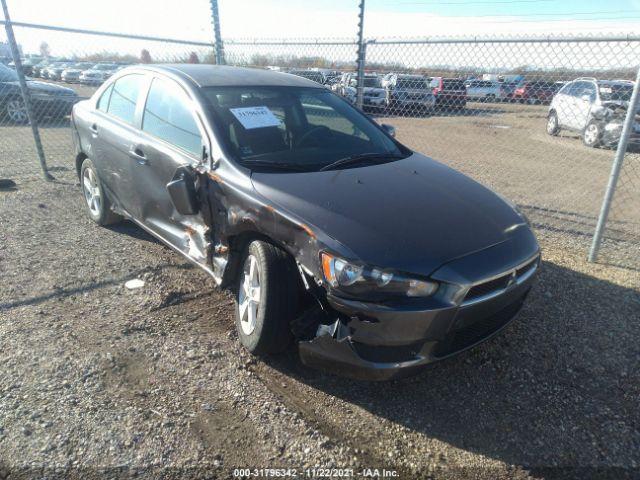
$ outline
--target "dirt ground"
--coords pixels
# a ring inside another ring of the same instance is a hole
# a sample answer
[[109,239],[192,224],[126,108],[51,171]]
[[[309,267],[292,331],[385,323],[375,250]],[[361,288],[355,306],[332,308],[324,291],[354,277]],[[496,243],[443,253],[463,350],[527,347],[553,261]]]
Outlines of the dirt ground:
[[[385,120],[395,125],[403,141],[470,174],[526,206],[536,226],[544,259],[538,280],[521,315],[502,334],[470,352],[434,365],[416,377],[385,383],[358,382],[316,372],[301,365],[295,348],[281,356],[258,359],[243,352],[234,332],[231,295],[216,290],[211,279],[129,222],[104,230],[87,219],[69,154],[68,130],[62,125],[45,126],[42,133],[56,180],[49,184],[39,180],[29,136],[24,127],[2,127],[0,177],[14,178],[18,188],[0,193],[0,478],[90,478],[94,476],[156,478],[233,478],[235,468],[292,468],[302,479],[322,476],[314,467],[353,469],[353,478],[362,478],[366,468],[386,468],[397,472],[396,478],[638,478],[640,474],[640,269],[585,262],[589,236],[610,166],[611,150],[586,150],[577,138],[544,136],[544,107],[479,105],[481,111],[498,109],[503,113],[462,116],[395,117]],[[125,281],[142,278],[145,287],[128,291]]]

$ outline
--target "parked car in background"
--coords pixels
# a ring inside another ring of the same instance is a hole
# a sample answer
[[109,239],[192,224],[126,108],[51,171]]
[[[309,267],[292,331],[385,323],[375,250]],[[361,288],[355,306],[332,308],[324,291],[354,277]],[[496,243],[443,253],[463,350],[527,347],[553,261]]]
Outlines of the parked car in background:
[[[230,289],[235,298],[235,324],[240,343],[253,354],[284,352],[295,340],[303,363],[348,376],[381,380],[411,374],[428,364],[467,350],[498,333],[517,315],[530,290],[540,263],[539,247],[527,220],[515,206],[487,188],[439,162],[408,149],[390,135],[390,128],[381,126],[317,83],[300,77],[266,70],[187,64],[131,67],[120,72],[74,109],[71,123],[76,165],[88,217],[101,226],[129,218],[208,273],[220,287]],[[410,215],[408,207],[421,214]]]
[[406,111],[408,109],[430,109],[434,108],[436,101],[435,96],[432,91],[429,78],[421,75],[413,75],[392,73],[384,76],[381,83],[387,90],[388,103],[390,108],[394,110]]
[[[554,96],[549,109],[546,129],[548,134],[557,135],[564,129],[581,133],[584,145],[591,147],[615,145],[619,140],[625,115],[628,108],[634,86],[634,82],[623,80],[600,80],[590,77],[582,77],[568,83]],[[633,127],[632,138],[636,142],[640,136],[640,123],[636,122]]]
[[[387,89],[382,86],[381,77],[376,74],[372,74],[368,73],[363,76],[363,109],[383,110],[389,105],[389,101]],[[355,105],[357,101],[357,87],[358,85],[356,73],[349,73],[344,79],[346,85],[344,88],[344,96],[349,102]]]
[[432,77],[430,84],[436,99],[436,107],[445,108],[462,109],[466,107],[467,98],[467,94],[464,80],[459,78]]
[[81,73],[79,77],[80,84],[99,85],[112,76],[116,72],[125,66],[115,63],[98,63]]
[[538,104],[549,104],[562,85],[559,82],[538,80],[536,81],[528,81],[515,89],[512,95],[512,99],[521,103]]
[[61,79],[62,72],[68,68],[72,67],[74,64],[74,62],[60,62],[49,66],[46,70],[46,78],[56,81]]
[[515,90],[521,86],[523,82],[507,82],[505,81],[500,83],[501,87],[501,96],[503,101],[508,102],[514,102],[514,94]]
[[503,94],[500,82],[495,81],[474,79],[472,80],[468,80],[465,84],[467,96],[468,100],[483,101],[496,101],[501,99]]
[[54,60],[50,59],[45,59],[39,62],[32,66],[32,71],[31,76],[35,78],[42,78],[43,73],[45,69],[49,67],[53,62],[54,64]]
[[322,72],[315,70],[290,70],[288,73],[308,79],[317,83],[321,85],[326,85],[327,78]]
[[61,80],[68,83],[78,83],[80,80],[80,76],[82,72],[87,70],[93,67],[96,64],[92,62],[80,62],[74,64],[62,71],[61,76]]
[[[33,76],[33,72],[34,66],[41,62],[44,58],[40,56],[29,56],[21,59],[22,69],[25,76]],[[7,65],[10,67],[15,68],[14,62],[11,62]]]
[[[73,106],[79,99],[74,90],[55,84],[27,79],[26,83],[30,94],[30,98],[34,113],[39,118],[47,117],[52,118],[61,118],[69,114]],[[15,70],[0,64],[0,111],[6,119],[13,123],[22,124],[28,122],[28,116],[20,89],[18,76]]]

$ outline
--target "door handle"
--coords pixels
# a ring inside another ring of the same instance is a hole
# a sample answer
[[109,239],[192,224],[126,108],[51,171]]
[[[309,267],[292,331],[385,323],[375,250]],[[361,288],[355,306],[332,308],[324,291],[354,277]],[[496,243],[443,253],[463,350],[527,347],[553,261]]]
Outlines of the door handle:
[[97,126],[94,122],[89,128],[92,133],[92,134],[97,135],[98,131]]
[[143,165],[147,165],[148,161],[144,153],[141,149],[140,147],[132,147],[129,153],[134,157],[137,159],[138,164]]

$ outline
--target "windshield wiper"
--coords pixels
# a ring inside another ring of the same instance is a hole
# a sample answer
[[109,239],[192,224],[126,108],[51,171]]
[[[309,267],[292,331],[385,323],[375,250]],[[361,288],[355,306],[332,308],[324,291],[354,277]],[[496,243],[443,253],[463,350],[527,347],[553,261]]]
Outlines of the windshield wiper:
[[268,168],[287,171],[295,171],[304,172],[309,171],[309,167],[304,167],[304,166],[291,163],[277,162],[273,162],[262,160],[245,160],[241,162],[243,166],[251,167]]
[[397,153],[364,153],[353,155],[339,159],[320,168],[319,171],[324,171],[334,169],[338,167],[356,164],[369,160],[377,160],[398,159],[405,158],[405,156]]

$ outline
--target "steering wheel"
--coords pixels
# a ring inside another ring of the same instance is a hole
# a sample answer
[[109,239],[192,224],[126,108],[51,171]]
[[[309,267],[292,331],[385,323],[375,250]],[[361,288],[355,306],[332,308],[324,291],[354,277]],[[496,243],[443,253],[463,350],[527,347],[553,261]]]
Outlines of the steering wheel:
[[330,134],[331,130],[327,127],[323,125],[315,126],[310,129],[306,132],[296,141],[294,146],[298,147],[311,137],[313,135],[315,135],[322,131]]

